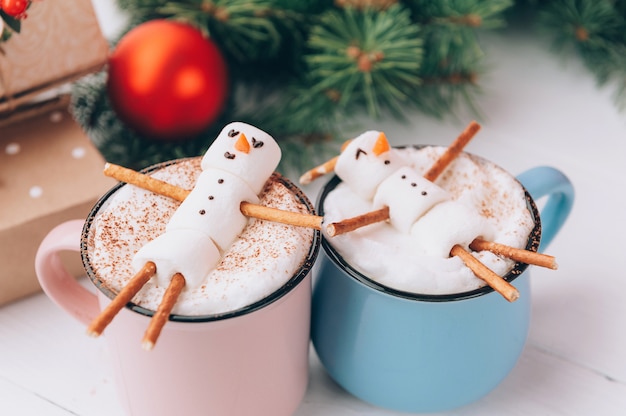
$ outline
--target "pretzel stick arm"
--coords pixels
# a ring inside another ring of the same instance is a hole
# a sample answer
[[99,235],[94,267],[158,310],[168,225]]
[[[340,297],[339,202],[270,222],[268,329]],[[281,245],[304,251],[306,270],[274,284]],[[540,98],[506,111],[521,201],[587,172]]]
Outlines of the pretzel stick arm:
[[386,206],[378,210],[373,211],[337,222],[331,223],[327,225],[326,230],[330,237],[349,232],[365,226],[371,224],[388,220],[389,218],[389,207]]
[[469,246],[472,250],[479,251],[486,250],[510,259],[524,263],[549,268],[555,270],[558,268],[555,258],[552,256],[528,250],[520,249],[497,243],[487,241],[477,238]]
[[168,287],[165,292],[162,300],[157,310],[153,316],[145,333],[142,343],[142,349],[149,351],[153,349],[162,330],[167,321],[176,302],[185,285],[185,280],[182,274],[176,273],[172,278]]
[[305,185],[309,184],[316,179],[329,173],[333,171],[338,160],[339,156],[335,156],[335,157],[316,167],[309,170],[302,175],[299,180],[300,184]]
[[[137,171],[113,164],[107,163],[104,170],[105,175],[126,183],[131,184],[164,196],[172,198],[181,202],[189,195],[190,191],[186,190]],[[240,210],[245,216],[293,225],[307,227],[317,229],[321,229],[322,217],[318,216],[287,211],[250,203],[245,201],[240,204]]]
[[314,215],[288,211],[242,201],[239,208],[244,216],[291,225],[312,228],[320,230],[323,218],[319,216]]
[[181,188],[160,180],[153,178],[152,176],[141,173],[134,170],[106,162],[104,170],[105,175],[126,183],[134,185],[161,195],[169,197],[181,202],[187,197],[190,191]]
[[464,148],[475,135],[481,127],[476,121],[472,121],[458,137],[454,142],[450,144],[446,150],[424,175],[427,180],[434,182],[454,159],[462,152]]
[[149,280],[156,272],[156,265],[152,262],[147,262],[143,267],[123,288],[117,295],[101,312],[90,324],[87,329],[88,335],[95,337],[99,336],[113,319],[119,312]]
[[476,276],[484,281],[497,292],[501,294],[504,298],[510,302],[516,301],[519,297],[519,293],[517,289],[508,282],[484,265],[467,251],[457,244],[452,249],[450,253],[453,256],[458,256],[464,263]]
[[[313,168],[306,172],[300,177],[299,181],[301,185],[305,185],[309,184],[316,179],[329,173],[333,171],[340,156],[335,156],[317,167]],[[348,139],[342,144],[341,149],[342,153],[352,140],[353,139]]]

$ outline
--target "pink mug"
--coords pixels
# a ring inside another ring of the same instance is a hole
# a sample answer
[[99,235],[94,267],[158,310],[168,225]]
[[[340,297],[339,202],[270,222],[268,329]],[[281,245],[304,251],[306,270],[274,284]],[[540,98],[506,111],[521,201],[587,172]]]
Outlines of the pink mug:
[[[291,415],[298,407],[307,389],[311,291],[310,271],[319,250],[320,236],[316,230],[306,261],[283,287],[261,301],[238,310],[220,315],[194,316],[171,315],[153,351],[144,351],[141,347],[141,338],[148,325],[152,312],[130,303],[123,308],[104,332],[111,358],[121,403],[131,415],[280,415]],[[86,220],[69,221],[54,228],[41,243],[36,258],[36,272],[43,290],[57,305],[86,325],[110,302],[114,294],[101,285],[90,265],[85,244],[91,225],[101,206],[123,184],[119,184],[106,194],[94,207]],[[80,252],[87,275],[98,289],[95,294],[84,287],[67,272],[57,254],[64,250]],[[288,181],[283,179],[313,214],[315,210],[304,194]]]

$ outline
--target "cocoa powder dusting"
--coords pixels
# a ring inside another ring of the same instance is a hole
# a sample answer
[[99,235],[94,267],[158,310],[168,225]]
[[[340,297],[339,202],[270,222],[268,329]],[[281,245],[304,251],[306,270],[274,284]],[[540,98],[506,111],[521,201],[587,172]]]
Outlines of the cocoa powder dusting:
[[[234,243],[223,255],[221,262],[209,275],[204,283],[192,290],[183,291],[174,310],[176,314],[198,315],[216,313],[238,308],[266,296],[282,285],[304,262],[313,238],[314,230],[254,219],[249,219],[248,224]],[[103,211],[94,222],[95,231],[90,241],[89,254],[94,270],[112,291],[118,292],[134,274],[131,264],[134,254],[145,244],[165,231],[166,224],[180,203],[135,187],[127,185],[123,187],[110,202],[110,208]],[[260,204],[285,210],[306,213],[306,208],[283,182],[279,174],[274,174],[266,183],[260,196]],[[168,166],[152,174],[157,178],[185,189],[192,189],[200,172],[201,157]],[[165,289],[157,286],[154,281],[150,281],[133,300],[148,309],[156,309]]]

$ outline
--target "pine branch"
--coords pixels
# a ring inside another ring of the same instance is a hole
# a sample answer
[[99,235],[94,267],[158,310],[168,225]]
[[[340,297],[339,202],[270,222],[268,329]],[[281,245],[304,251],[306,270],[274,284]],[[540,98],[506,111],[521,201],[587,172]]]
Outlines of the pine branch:
[[422,42],[419,36],[419,27],[411,21],[409,10],[397,4],[383,11],[368,9],[361,11],[352,8],[329,10],[321,16],[318,24],[312,28],[307,44],[308,50],[305,55],[308,72],[307,82],[310,86],[310,95],[325,95],[333,97],[339,109],[345,109],[357,103],[364,106],[370,116],[377,117],[381,115],[381,109],[386,108],[397,114],[402,114],[405,110],[411,94],[420,85],[419,72],[422,55]]
[[[268,0],[182,0],[177,1],[165,0],[118,0],[124,5],[120,6],[134,15],[140,15],[148,19],[159,18],[169,18],[187,22],[201,29],[221,46],[225,53],[231,56],[235,61],[243,63],[275,56],[281,51],[286,39],[299,39],[300,46],[303,41],[303,34],[307,24],[307,11],[300,2],[295,8],[285,7],[287,3]],[[277,3],[283,5],[278,8]]]
[[467,0],[442,0],[438,1],[422,0],[406,0],[405,2],[412,11],[414,20],[424,25],[429,25],[448,26],[458,28],[466,27],[469,28],[492,29],[503,27],[505,24],[503,13],[513,5],[513,0],[507,0],[469,1]]
[[626,108],[626,1],[601,0],[597,1],[569,0],[559,0],[549,3],[539,11],[539,21],[543,31],[549,33],[553,39],[553,48],[560,52],[575,51],[582,59],[585,64],[594,74],[599,84],[603,85],[611,82],[615,83],[615,103],[622,108]]
[[485,56],[477,37],[477,31],[497,28],[504,25],[503,13],[513,4],[508,0],[495,0],[479,2],[456,0],[431,1],[421,0],[406,1],[412,11],[413,20],[422,23],[425,53],[419,76],[424,80],[424,84],[413,97],[414,104],[423,112],[438,117],[447,114],[454,115],[459,107],[467,107],[475,116],[481,112],[474,106],[475,96],[479,93],[478,84],[479,74],[485,70],[480,65]]

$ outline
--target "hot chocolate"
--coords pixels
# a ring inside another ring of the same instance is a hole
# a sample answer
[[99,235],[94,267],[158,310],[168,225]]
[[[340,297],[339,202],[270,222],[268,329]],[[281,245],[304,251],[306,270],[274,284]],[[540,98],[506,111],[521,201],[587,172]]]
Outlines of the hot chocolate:
[[[315,230],[255,219],[248,219],[242,233],[220,253],[220,261],[200,282],[183,290],[172,312],[181,315],[200,315],[219,314],[239,309],[266,297],[285,284],[297,271],[308,255]],[[150,241],[165,233],[166,226],[180,204],[174,200],[134,186],[125,185],[111,197],[94,222],[93,231],[89,239],[88,255],[92,266],[104,286],[117,294],[135,272],[132,264],[135,254]],[[307,208],[293,191],[289,183],[277,173],[269,179],[259,195],[259,204],[293,212],[309,213]],[[201,158],[191,158],[165,166],[152,174],[156,178],[185,189],[192,189],[200,173]],[[153,277],[133,299],[134,303],[151,310],[156,310],[167,287]]]
[[[365,163],[376,163],[373,149],[360,148],[377,139],[375,132],[368,132],[372,140],[357,138],[351,144],[356,150],[348,148],[342,152],[335,170],[339,176],[345,171],[350,172],[338,186],[327,195],[324,201],[323,212],[326,223],[354,217],[382,206],[390,206],[391,213],[389,221],[372,224],[348,233],[331,237],[327,240],[347,262],[360,272],[381,284],[397,290],[425,294],[450,294],[470,291],[485,285],[464,263],[459,257],[450,255],[451,248],[457,243],[466,248],[476,237],[518,248],[524,248],[535,223],[532,215],[528,208],[524,189],[514,177],[494,164],[478,157],[465,153],[460,154],[433,184],[421,176],[444,154],[445,148],[429,146],[420,148],[386,149],[373,178],[366,174]],[[483,264],[502,277],[515,265],[513,261],[486,251],[473,253]]]

